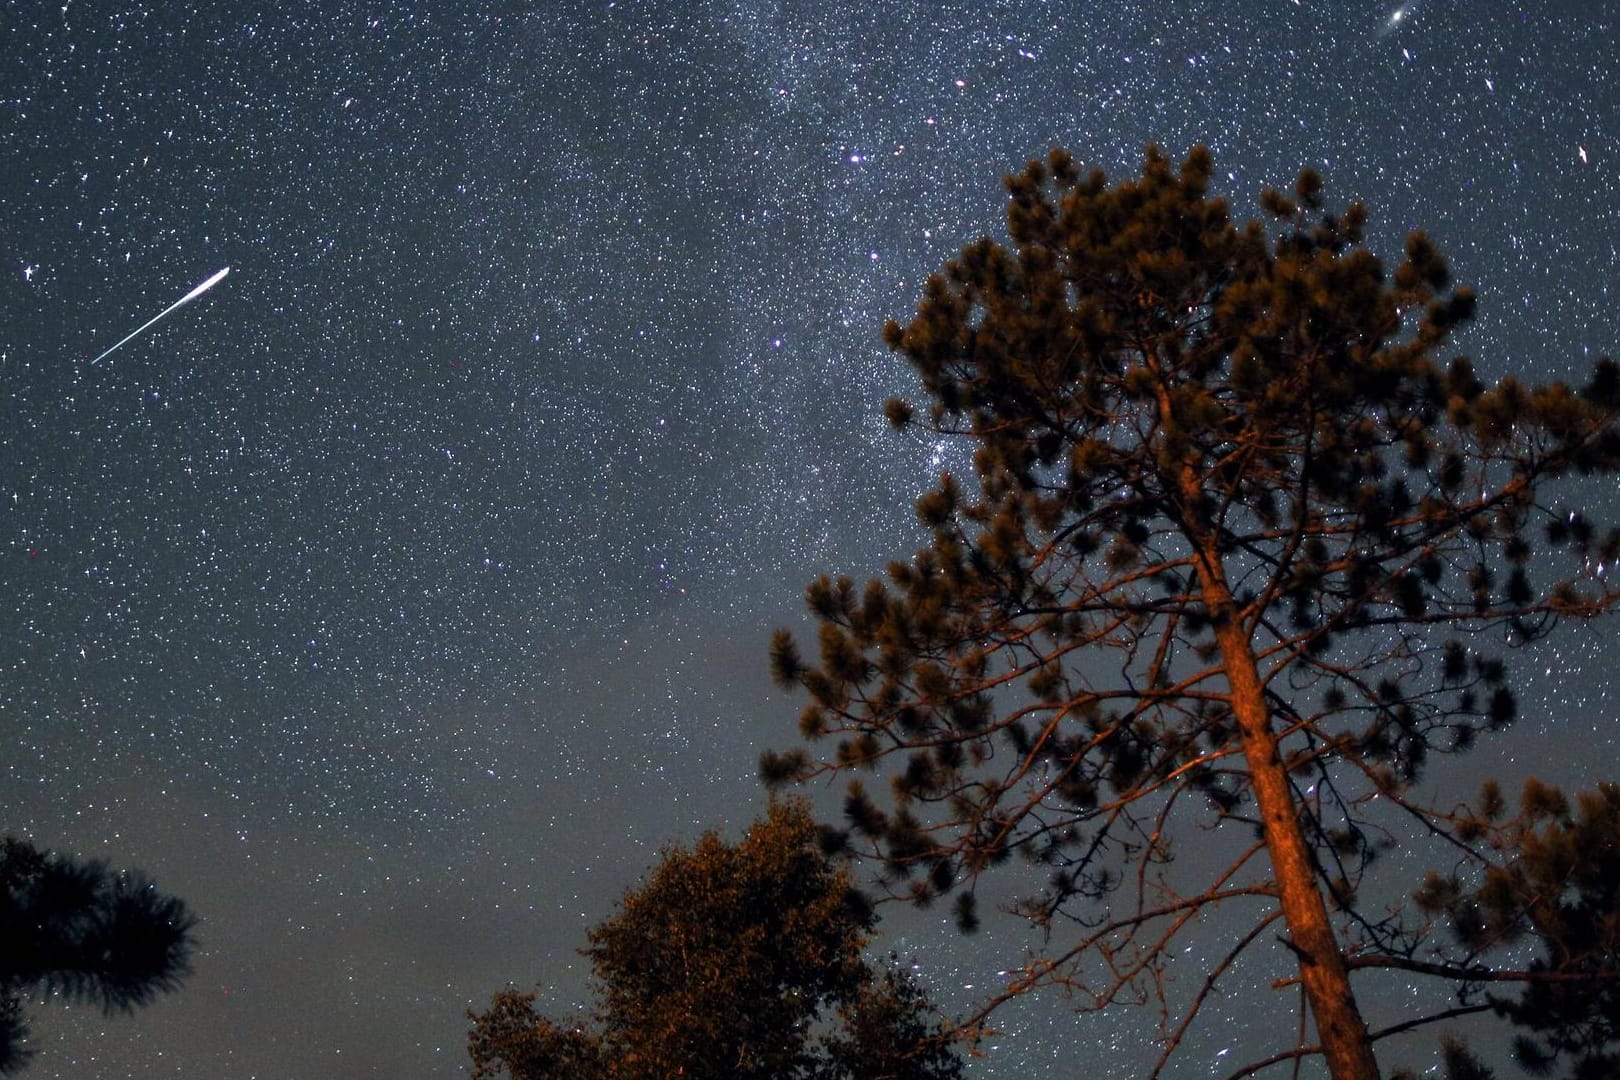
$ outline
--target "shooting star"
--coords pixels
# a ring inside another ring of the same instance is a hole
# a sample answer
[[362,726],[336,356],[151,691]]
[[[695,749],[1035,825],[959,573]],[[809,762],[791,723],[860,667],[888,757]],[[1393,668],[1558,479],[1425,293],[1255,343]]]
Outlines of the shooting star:
[[96,364],[113,352],[171,313],[196,298],[223,279],[231,270],[227,265],[194,288],[179,300],[142,325],[91,361],[91,364]]

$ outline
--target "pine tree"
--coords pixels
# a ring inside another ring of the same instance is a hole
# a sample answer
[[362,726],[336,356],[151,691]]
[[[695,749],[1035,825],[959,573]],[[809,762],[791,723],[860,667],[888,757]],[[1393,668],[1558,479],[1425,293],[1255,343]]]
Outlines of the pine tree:
[[98,1004],[105,1012],[127,1011],[149,1002],[157,993],[174,990],[187,972],[194,920],[183,901],[162,894],[136,871],[111,871],[104,863],[64,858],[10,837],[0,840],[0,1075],[19,1071],[33,1056],[25,1046],[28,1030],[23,1008],[26,997],[60,996],[64,999]]
[[[886,885],[922,904],[953,895],[960,922],[971,929],[980,875],[1019,856],[1045,877],[1014,911],[1050,933],[1051,948],[1003,996],[1057,983],[1090,1007],[1158,997],[1171,1012],[1157,1075],[1220,980],[1250,944],[1284,938],[1319,1038],[1280,1056],[1320,1052],[1335,1080],[1374,1080],[1379,1074],[1350,975],[1358,967],[1409,963],[1431,944],[1423,920],[1359,904],[1368,868],[1389,836],[1453,836],[1459,822],[1415,799],[1426,762],[1513,722],[1518,706],[1499,650],[1539,639],[1562,621],[1599,615],[1620,599],[1608,572],[1620,554],[1620,532],[1601,530],[1560,496],[1577,476],[1620,466],[1620,367],[1604,359],[1586,389],[1482,381],[1466,359],[1438,359],[1476,304],[1423,233],[1412,233],[1393,275],[1363,243],[1366,209],[1326,212],[1317,174],[1302,172],[1292,196],[1265,191],[1266,223],[1233,224],[1224,201],[1210,196],[1211,155],[1196,148],[1179,169],[1150,147],[1139,179],[1112,185],[1059,150],[1007,179],[1009,245],[981,238],[928,280],[915,319],[883,331],[918,376],[927,407],[891,400],[889,420],[973,445],[973,481],[946,474],[916,505],[930,543],[867,586],[821,577],[806,592],[819,629],[814,663],[781,631],[771,649],[778,681],[809,692],[800,732],[835,745],[823,760],[802,749],[765,755],[761,771],[775,784],[841,771],[886,773],[887,799],[852,781],[846,805],[848,839],[882,862]],[[1183,930],[1217,907],[1250,927],[1186,997],[1169,1001],[1163,977]],[[1185,836],[1229,853],[1218,874],[1196,882],[1170,864]]]
[[625,894],[617,914],[590,930],[588,956],[599,989],[596,1013],[570,1026],[540,1016],[532,1009],[536,995],[508,989],[497,994],[488,1012],[473,1015],[469,1044],[475,1080],[491,1080],[504,1072],[513,1080],[707,1080],[955,1080],[961,1061],[934,1009],[906,972],[892,965],[882,970],[862,957],[876,916],[855,887],[847,865],[820,850],[820,831],[802,804],[776,802],[737,845],[708,833],[693,847],[668,849],[643,885]]
[[[1620,785],[1602,784],[1571,802],[1560,789],[1532,780],[1525,784],[1517,816],[1504,821],[1505,802],[1495,784],[1487,784],[1471,813],[1459,814],[1461,838],[1490,853],[1483,866],[1469,866],[1469,872],[1431,873],[1416,896],[1423,909],[1444,919],[1457,948],[1447,965],[1461,971],[1463,1005],[1491,1009],[1520,1029],[1513,1048],[1518,1063],[1536,1076],[1566,1075],[1571,1080],[1606,1080],[1620,1075]],[[1508,970],[1483,962],[1494,953],[1524,944],[1534,946],[1534,957],[1524,970]],[[1517,990],[1517,996],[1498,991],[1503,984]]]

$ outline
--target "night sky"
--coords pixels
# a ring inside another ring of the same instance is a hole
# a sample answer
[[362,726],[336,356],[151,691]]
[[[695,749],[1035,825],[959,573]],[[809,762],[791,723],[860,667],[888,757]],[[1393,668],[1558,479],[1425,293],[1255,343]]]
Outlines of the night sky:
[[[1122,177],[1154,140],[1177,158],[1202,140],[1240,217],[1305,164],[1323,171],[1331,203],[1366,200],[1382,254],[1420,224],[1481,297],[1481,316],[1462,341],[1485,373],[1578,379],[1595,356],[1620,348],[1620,4],[1233,0],[1203,2],[651,2],[0,3],[0,827],[41,845],[143,868],[201,914],[195,972],[181,992],[126,1018],[52,1004],[36,1009],[37,1078],[452,1077],[465,1074],[464,1012],[503,985],[545,983],[552,1012],[582,998],[582,936],[671,841],[744,825],[763,806],[758,751],[792,744],[798,703],[767,683],[767,632],[797,619],[802,585],[821,570],[867,576],[920,542],[909,504],[958,450],[890,432],[879,406],[911,383],[877,338],[882,319],[911,312],[923,277],[972,238],[1002,227],[1001,175],[1056,143]],[[1465,775],[1532,767],[1559,780],[1612,776],[1611,631],[1574,629],[1533,660],[1516,731],[1476,751]],[[978,1079],[1120,1074],[1147,1059],[1150,1018],[1075,1019],[1057,998],[1012,1012]],[[890,917],[891,937],[951,1001],[970,1002],[1020,948],[996,918],[964,944],[937,914]],[[1182,1075],[1289,1042],[1293,997],[1260,987],[1215,1005]],[[230,275],[97,364],[91,359],[226,265]],[[1386,1063],[1427,1063],[1431,1033],[1382,1051]]]

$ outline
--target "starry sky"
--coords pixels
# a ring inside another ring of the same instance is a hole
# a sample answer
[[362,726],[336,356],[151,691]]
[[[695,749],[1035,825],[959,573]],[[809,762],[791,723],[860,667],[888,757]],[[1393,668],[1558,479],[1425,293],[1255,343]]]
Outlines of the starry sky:
[[[957,449],[890,432],[879,407],[910,380],[877,339],[883,318],[907,316],[927,272],[1002,219],[1001,175],[1056,143],[1115,175],[1130,175],[1150,140],[1177,157],[1204,141],[1240,217],[1305,164],[1322,170],[1331,202],[1367,201],[1374,247],[1393,257],[1407,228],[1425,226],[1482,303],[1463,343],[1486,373],[1572,379],[1620,341],[1620,5],[1607,2],[1224,0],[1154,2],[701,0],[216,3],[0,0],[0,697],[0,827],[45,846],[143,868],[201,914],[195,972],[182,992],[126,1018],[58,1005],[36,1009],[37,1078],[461,1077],[466,1011],[506,983],[543,984],[553,1012],[582,999],[582,935],[671,841],[744,825],[763,805],[756,755],[792,743],[797,705],[767,684],[767,632],[796,620],[803,583],[822,570],[866,576],[919,543],[909,504]],[[1470,768],[1593,780],[1614,752],[1604,631],[1564,635],[1527,670],[1522,728],[1480,750]],[[977,1079],[1071,1077],[1083,1063],[1150,1061],[1140,1021],[1077,1020],[1055,999],[1013,1010]],[[965,944],[934,915],[893,915],[885,925],[947,999],[967,1003],[1020,946],[994,922]],[[1280,1008],[1264,989],[1220,1003],[1184,1075],[1240,1060]],[[230,276],[96,364],[91,359],[226,265]],[[1384,1060],[1426,1062],[1416,1040]]]

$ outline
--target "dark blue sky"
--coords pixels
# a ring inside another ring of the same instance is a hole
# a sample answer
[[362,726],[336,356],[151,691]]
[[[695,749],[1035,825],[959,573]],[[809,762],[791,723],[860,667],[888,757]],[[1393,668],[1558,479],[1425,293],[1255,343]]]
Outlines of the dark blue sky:
[[[823,569],[865,575],[916,544],[909,506],[948,451],[889,433],[879,404],[909,382],[877,340],[882,319],[909,313],[923,277],[968,240],[1001,227],[1001,174],[1057,142],[1117,175],[1134,171],[1144,144],[1208,144],[1239,215],[1306,164],[1323,171],[1331,201],[1366,200],[1381,253],[1422,224],[1482,299],[1466,344],[1486,373],[1571,378],[1620,340],[1620,85],[1614,4],[1275,0],[1194,3],[776,2],[154,4],[0,2],[0,640],[0,826],[43,845],[143,867],[203,916],[196,972],[184,991],[128,1019],[42,1008],[36,1077],[452,1077],[463,1073],[463,1011],[508,981],[554,986],[553,1009],[580,994],[582,934],[672,839],[744,824],[762,804],[756,754],[792,742],[797,703],[771,693],[764,674],[768,628],[794,618],[802,583]],[[1608,632],[1579,630],[1537,659],[1519,730],[1479,751],[1474,771],[1524,768],[1591,780],[1612,757]],[[1141,1019],[1077,1021],[1055,1000],[1018,1012],[978,1077],[1068,1078],[1082,1062],[1140,1059]],[[895,927],[943,992],[988,986],[1018,945],[994,923],[966,946],[925,917]],[[1291,1005],[1263,988],[1230,1004],[1197,1045],[1207,1058]],[[227,264],[230,277],[98,364],[87,361]]]

